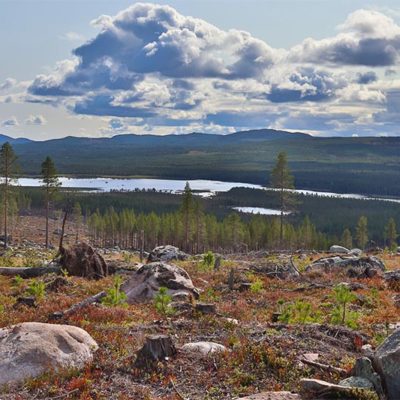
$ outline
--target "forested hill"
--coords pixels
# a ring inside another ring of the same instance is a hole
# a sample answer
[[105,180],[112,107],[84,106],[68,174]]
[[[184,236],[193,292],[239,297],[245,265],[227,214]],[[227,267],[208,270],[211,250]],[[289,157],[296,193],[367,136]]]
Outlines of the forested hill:
[[[286,151],[298,188],[383,195],[400,195],[400,137],[386,138],[357,138],[318,138],[305,134],[263,129],[223,135],[196,133],[185,135],[169,135],[165,136],[145,135],[120,135],[109,138],[87,138],[69,137],[41,142],[24,139],[11,139],[10,141],[19,157],[21,166],[26,175],[38,175],[41,162],[48,154],[54,159],[60,173],[79,176],[139,176],[184,179],[211,179],[248,182],[263,184],[268,183],[268,176],[278,152]],[[0,135],[0,143],[10,139]]]

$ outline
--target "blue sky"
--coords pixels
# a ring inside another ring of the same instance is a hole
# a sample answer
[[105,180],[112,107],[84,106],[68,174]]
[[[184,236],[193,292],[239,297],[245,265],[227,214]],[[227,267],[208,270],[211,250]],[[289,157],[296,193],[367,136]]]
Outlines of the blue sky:
[[68,135],[83,136],[109,136],[122,133],[155,134],[202,132],[226,133],[238,130],[268,127],[277,129],[296,130],[327,136],[398,135],[400,100],[399,57],[400,51],[400,6],[398,1],[258,0],[188,0],[151,3],[141,3],[129,1],[38,1],[0,0],[0,21],[2,64],[0,71],[0,133],[12,136],[23,136],[40,140]]

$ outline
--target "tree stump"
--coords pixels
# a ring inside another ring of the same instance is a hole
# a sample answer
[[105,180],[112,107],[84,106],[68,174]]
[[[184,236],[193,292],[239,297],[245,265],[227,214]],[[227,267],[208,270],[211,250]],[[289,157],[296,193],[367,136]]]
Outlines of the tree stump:
[[133,367],[140,368],[150,368],[158,361],[164,360],[168,357],[174,356],[177,352],[175,347],[170,336],[166,335],[151,335],[146,338],[146,342],[140,350],[138,351],[136,360]]
[[103,257],[92,248],[92,247],[85,243],[79,243],[69,248],[60,247],[60,264],[70,275],[96,279],[102,278],[109,275],[108,267]]
[[13,306],[14,309],[17,309],[21,307],[22,306],[32,307],[36,308],[37,306],[35,297],[31,296],[27,297],[18,297],[16,302]]

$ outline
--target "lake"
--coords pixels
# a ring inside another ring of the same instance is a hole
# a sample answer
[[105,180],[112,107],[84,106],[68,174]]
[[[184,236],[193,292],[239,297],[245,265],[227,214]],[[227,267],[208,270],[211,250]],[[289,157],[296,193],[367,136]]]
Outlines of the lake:
[[[270,188],[266,188],[260,185],[236,182],[228,182],[212,180],[181,180],[134,178],[77,178],[59,177],[63,188],[73,188],[108,192],[115,191],[153,190],[175,193],[183,192],[186,182],[189,182],[191,189],[197,192],[196,194],[205,197],[209,197],[213,195],[217,192],[226,192],[235,187],[239,187],[260,189],[275,190]],[[368,200],[379,200],[400,203],[400,199],[394,198],[389,198],[373,197],[357,194],[353,194],[349,193],[345,194],[329,192],[316,191],[299,189],[294,192],[306,195],[312,195],[324,197],[329,197]],[[37,187],[42,185],[40,178],[20,178],[17,183],[22,186],[28,186]]]

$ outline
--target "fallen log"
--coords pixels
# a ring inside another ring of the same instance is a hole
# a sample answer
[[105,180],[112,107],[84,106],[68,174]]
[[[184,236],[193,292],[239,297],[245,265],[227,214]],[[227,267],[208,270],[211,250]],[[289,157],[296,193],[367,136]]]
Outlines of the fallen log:
[[53,273],[60,274],[62,267],[60,266],[52,266],[50,267],[46,266],[41,267],[0,267],[0,275],[14,277],[18,275],[19,276],[24,279],[38,277],[46,274]]
[[96,294],[85,299],[80,302],[73,305],[69,308],[67,310],[54,312],[55,313],[50,314],[49,319],[53,320],[55,319],[59,319],[70,316],[79,310],[92,304],[100,302],[102,298],[103,298],[107,295],[105,291],[103,291]]

